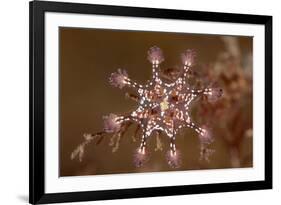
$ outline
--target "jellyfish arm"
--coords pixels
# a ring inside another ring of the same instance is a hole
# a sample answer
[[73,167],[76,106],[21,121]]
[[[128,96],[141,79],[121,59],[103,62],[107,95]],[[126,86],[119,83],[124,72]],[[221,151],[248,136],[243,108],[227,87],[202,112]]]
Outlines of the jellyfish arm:
[[167,158],[167,162],[170,167],[175,168],[179,168],[181,165],[180,153],[179,152],[176,148],[176,142],[175,144],[176,138],[175,133],[173,133],[170,137],[169,151],[168,151],[166,156]]
[[181,55],[181,58],[183,66],[183,72],[182,76],[183,78],[187,77],[188,72],[192,66],[194,66],[195,59],[196,55],[195,51],[191,49],[189,49],[185,50]]
[[109,83],[113,86],[121,89],[125,87],[125,86],[136,89],[136,90],[143,87],[143,86],[137,83],[128,77],[126,70],[123,70],[119,68],[117,71],[117,72],[112,73],[109,78]]
[[147,53],[147,60],[151,63],[152,67],[152,77],[144,87],[146,89],[147,89],[152,86],[156,84],[157,82],[161,81],[160,78],[160,65],[164,60],[164,56],[162,50],[156,46],[154,46],[150,48]]
[[204,160],[209,161],[209,158],[212,153],[213,155],[214,150],[209,148],[209,146],[214,140],[210,132],[205,126],[201,127],[192,122],[191,122],[187,124],[187,128],[188,127],[192,129],[199,134],[198,135],[198,136],[200,144],[200,160]]
[[134,163],[136,167],[140,167],[144,165],[143,164],[148,160],[148,154],[146,149],[146,145],[147,139],[149,136],[148,132],[147,131],[147,127],[145,127],[142,132],[141,142],[139,148],[135,151],[134,158]]

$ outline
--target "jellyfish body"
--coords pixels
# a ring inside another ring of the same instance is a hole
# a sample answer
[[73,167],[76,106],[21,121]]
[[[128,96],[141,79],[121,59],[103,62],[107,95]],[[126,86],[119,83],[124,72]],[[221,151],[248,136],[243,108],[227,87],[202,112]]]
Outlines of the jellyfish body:
[[188,78],[187,76],[188,72],[194,64],[195,52],[189,49],[182,53],[181,57],[182,63],[182,71],[174,81],[169,84],[161,79],[159,74],[160,70],[160,65],[164,60],[164,56],[162,50],[154,45],[153,47],[149,49],[147,58],[152,65],[152,79],[145,85],[138,84],[129,78],[126,71],[120,69],[115,73],[111,74],[110,79],[110,84],[121,89],[126,86],[135,90],[137,94],[138,105],[135,110],[131,111],[129,115],[123,116],[119,116],[112,114],[106,119],[105,127],[104,129],[108,132],[116,132],[120,130],[121,124],[127,121],[131,121],[137,123],[142,130],[141,142],[134,156],[134,162],[137,167],[143,166],[148,159],[147,154],[147,138],[151,136],[154,131],[164,133],[170,140],[169,149],[167,153],[167,162],[171,167],[176,168],[180,167],[181,163],[181,158],[179,152],[176,147],[176,136],[179,130],[183,128],[190,128],[195,130],[198,134],[202,146],[204,147],[212,142],[211,136],[208,130],[195,124],[191,119],[190,115],[191,103],[197,98],[205,95],[210,102],[214,102],[222,96],[222,89],[218,88],[213,88],[193,89],[189,87],[187,82]]

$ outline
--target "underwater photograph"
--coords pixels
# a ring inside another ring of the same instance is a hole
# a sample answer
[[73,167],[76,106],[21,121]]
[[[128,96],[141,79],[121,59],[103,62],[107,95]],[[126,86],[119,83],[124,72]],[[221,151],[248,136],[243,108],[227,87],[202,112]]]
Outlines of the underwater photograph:
[[253,167],[253,36],[236,36],[144,31],[59,27],[59,175],[63,177],[72,176],[178,171]]

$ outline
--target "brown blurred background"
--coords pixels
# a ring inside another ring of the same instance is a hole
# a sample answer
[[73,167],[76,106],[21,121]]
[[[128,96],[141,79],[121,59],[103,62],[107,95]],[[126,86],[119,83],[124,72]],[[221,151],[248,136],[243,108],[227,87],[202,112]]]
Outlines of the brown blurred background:
[[[252,37],[242,37],[211,35],[200,35],[175,33],[130,31],[95,29],[67,28],[61,27],[59,32],[60,38],[60,170],[60,176],[88,175],[122,173],[202,169],[245,167],[252,167],[252,143],[253,139],[252,132]],[[120,68],[125,69],[131,78],[140,83],[145,83],[151,76],[151,66],[147,59],[147,50],[155,44],[164,51],[165,60],[161,65],[162,69],[181,66],[180,53],[189,48],[194,49],[197,53],[197,59],[191,79],[195,86],[207,85],[214,82],[223,88],[225,95],[216,103],[211,104],[203,100],[196,101],[192,110],[192,118],[199,125],[208,125],[215,140],[211,146],[215,151],[208,162],[199,160],[200,145],[197,135],[193,130],[187,129],[181,132],[176,139],[177,146],[181,152],[182,166],[177,169],[171,169],[167,164],[165,155],[168,147],[168,136],[160,136],[164,146],[164,150],[155,152],[156,140],[153,135],[148,141],[148,148],[151,152],[149,161],[142,168],[136,168],[133,163],[133,153],[139,145],[139,138],[136,143],[131,140],[136,124],[129,128],[121,142],[118,151],[113,153],[109,145],[110,135],[106,136],[100,144],[91,143],[86,147],[82,163],[78,159],[71,160],[70,156],[73,150],[84,140],[83,133],[94,133],[103,130],[103,123],[102,116],[112,113],[121,114],[136,108],[137,103],[125,98],[125,91],[109,85],[108,80],[110,74]]]

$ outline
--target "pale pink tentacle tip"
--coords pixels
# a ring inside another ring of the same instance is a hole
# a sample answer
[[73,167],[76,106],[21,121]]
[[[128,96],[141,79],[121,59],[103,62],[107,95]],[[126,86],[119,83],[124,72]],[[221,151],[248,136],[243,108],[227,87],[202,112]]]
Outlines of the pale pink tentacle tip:
[[195,61],[196,54],[194,50],[190,49],[187,49],[186,51],[181,54],[181,58],[183,65],[188,66],[193,66]]
[[151,47],[148,51],[148,55],[147,59],[153,64],[159,64],[163,62],[164,60],[163,52],[162,51],[159,47],[155,46]]
[[167,159],[168,165],[172,168],[179,168],[181,165],[181,159],[179,151],[174,152],[170,150],[167,153],[166,157]]
[[114,73],[112,73],[109,79],[110,84],[121,89],[126,85],[126,80],[128,77],[128,75],[126,71],[124,70],[118,69],[118,71]]
[[110,113],[112,114],[107,115],[109,116],[105,116],[103,117],[104,123],[104,131],[108,133],[115,133],[119,131],[121,127],[121,123],[116,120],[118,120],[118,116],[114,114]]

